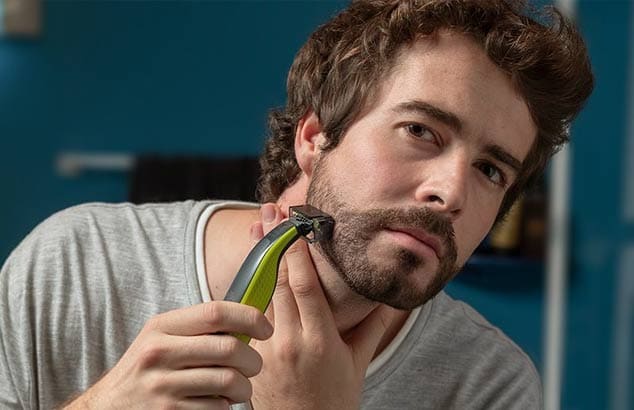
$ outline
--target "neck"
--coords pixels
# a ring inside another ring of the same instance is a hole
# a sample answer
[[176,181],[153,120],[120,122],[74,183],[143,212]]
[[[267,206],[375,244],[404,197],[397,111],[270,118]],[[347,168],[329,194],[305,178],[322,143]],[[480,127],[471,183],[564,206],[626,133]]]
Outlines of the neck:
[[[317,269],[322,286],[335,320],[337,328],[344,339],[348,334],[380,304],[377,302],[371,301],[353,291],[343,280],[340,274],[333,270],[331,266],[325,261],[320,253],[313,247],[311,247],[311,255]],[[391,317],[391,321],[388,325],[378,345],[375,355],[383,351],[394,338],[403,326],[409,315],[410,311],[405,311],[393,309]]]
[[314,246],[310,247],[312,258],[319,276],[321,284],[336,322],[339,331],[342,335],[353,328],[378,306],[378,302],[371,301],[353,291],[344,281],[339,273],[335,271]]
[[250,227],[259,217],[259,209],[235,209],[227,208],[218,210],[212,214],[207,223],[204,236],[205,269],[210,293],[212,300],[222,300],[246,256],[253,246],[250,237]]
[[[205,267],[207,274],[207,279],[212,300],[222,300],[246,256],[254,245],[250,238],[250,228],[252,224],[259,220],[259,210],[222,209],[215,212],[210,218],[205,229]],[[369,300],[352,291],[339,275],[313,246],[310,246],[311,254],[323,289],[336,322],[337,329],[343,337],[353,329],[377,307],[378,303]],[[410,312],[400,311],[395,311],[394,319],[385,333],[379,346],[378,353],[391,341],[403,324]]]

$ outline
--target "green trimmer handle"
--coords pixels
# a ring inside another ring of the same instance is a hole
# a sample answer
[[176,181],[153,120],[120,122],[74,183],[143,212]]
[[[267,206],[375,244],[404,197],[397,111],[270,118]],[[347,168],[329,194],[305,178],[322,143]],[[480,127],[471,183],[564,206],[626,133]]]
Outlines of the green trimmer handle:
[[[224,300],[237,302],[255,307],[261,311],[265,312],[272,298],[276,286],[279,266],[282,255],[301,235],[297,227],[290,219],[281,223],[261,239],[250,252],[241,267],[228,290]],[[246,343],[250,342],[250,337],[240,334],[234,335]]]

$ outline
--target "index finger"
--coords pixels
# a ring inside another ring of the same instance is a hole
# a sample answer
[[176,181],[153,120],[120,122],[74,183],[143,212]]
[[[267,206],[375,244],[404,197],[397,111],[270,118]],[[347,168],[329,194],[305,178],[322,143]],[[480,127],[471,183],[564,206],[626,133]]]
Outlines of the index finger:
[[273,330],[271,325],[262,312],[251,306],[225,301],[212,301],[163,313],[154,317],[148,321],[147,328],[157,330],[170,335],[191,336],[215,333],[240,333],[259,340],[264,340],[271,336]]
[[285,256],[288,275],[288,282],[295,299],[299,313],[302,326],[307,331],[313,331],[321,333],[325,331],[336,331],[334,319],[320,281],[313,261],[308,248],[308,244],[304,241],[298,241],[290,247]]

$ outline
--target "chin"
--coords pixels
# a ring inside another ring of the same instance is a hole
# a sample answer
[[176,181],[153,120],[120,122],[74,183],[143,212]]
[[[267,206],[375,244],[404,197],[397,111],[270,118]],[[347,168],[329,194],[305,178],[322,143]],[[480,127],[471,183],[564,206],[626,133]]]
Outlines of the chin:
[[372,301],[386,304],[394,308],[404,310],[410,310],[426,303],[443,289],[447,282],[443,278],[436,274],[431,274],[428,272],[412,272],[403,276],[392,272],[376,271],[371,274],[365,275],[344,276],[344,280],[354,292]]

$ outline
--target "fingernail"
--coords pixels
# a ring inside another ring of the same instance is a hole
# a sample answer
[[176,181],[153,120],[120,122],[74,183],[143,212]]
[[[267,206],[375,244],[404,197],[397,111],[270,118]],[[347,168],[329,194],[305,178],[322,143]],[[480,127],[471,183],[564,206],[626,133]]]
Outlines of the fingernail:
[[263,205],[261,209],[261,213],[263,221],[263,222],[268,223],[272,222],[275,218],[276,212],[274,206],[270,205]]

